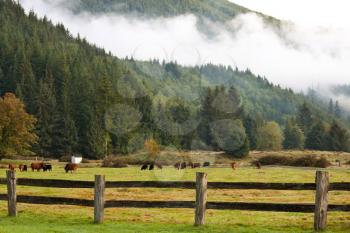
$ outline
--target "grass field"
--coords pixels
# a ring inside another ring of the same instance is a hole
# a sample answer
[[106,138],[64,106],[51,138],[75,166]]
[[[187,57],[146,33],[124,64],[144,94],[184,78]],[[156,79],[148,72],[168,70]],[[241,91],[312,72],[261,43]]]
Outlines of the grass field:
[[[188,209],[125,209],[121,208],[107,209],[105,215],[106,223],[98,226],[92,224],[93,214],[93,208],[70,206],[53,206],[18,204],[19,218],[6,218],[7,207],[6,202],[0,202],[0,233],[29,232],[114,232],[312,232],[313,224],[313,214],[245,211],[224,211],[208,210],[206,226],[201,228],[193,227],[194,210]],[[314,182],[316,169],[265,167],[261,171],[250,167],[242,167],[235,171],[229,168],[188,169],[183,171],[178,171],[171,167],[161,170],[141,172],[138,167],[132,167],[120,169],[106,168],[80,168],[76,174],[66,174],[60,164],[56,165],[52,173],[33,172],[17,173],[17,177],[48,179],[93,180],[95,174],[105,174],[107,180],[113,181],[130,180],[182,180],[191,181],[195,180],[195,173],[199,171],[207,171],[209,181],[219,181],[236,182],[240,181],[271,182]],[[208,195],[209,201],[234,201],[257,202],[295,203],[314,203],[314,191],[280,191],[238,190],[209,190]],[[195,200],[194,190],[141,188],[130,189],[123,188],[119,189],[106,189],[106,200]],[[87,199],[93,199],[93,189],[61,189],[19,186],[17,190],[19,195],[34,195],[72,197]],[[330,212],[328,232],[350,232],[350,213],[338,212]],[[350,182],[350,169],[330,168],[330,182]],[[350,204],[350,193],[338,191],[330,193],[330,203],[337,204]],[[0,176],[5,177],[5,169],[0,169]],[[6,192],[5,186],[0,186],[0,193]]]

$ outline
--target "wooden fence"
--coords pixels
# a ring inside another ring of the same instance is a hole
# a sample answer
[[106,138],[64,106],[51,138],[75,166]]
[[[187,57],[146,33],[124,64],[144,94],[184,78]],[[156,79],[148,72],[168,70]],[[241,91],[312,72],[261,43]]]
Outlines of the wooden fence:
[[[206,209],[225,210],[241,210],[264,211],[314,213],[314,230],[325,230],[327,223],[327,211],[343,211],[350,212],[350,205],[328,205],[328,191],[350,191],[350,183],[329,183],[329,176],[328,172],[322,171],[316,171],[316,183],[249,183],[241,182],[237,183],[223,182],[207,182],[207,173],[197,173],[196,178],[196,182],[172,182],[150,181],[137,181],[105,182],[105,176],[99,175],[95,175],[95,181],[83,181],[28,179],[16,179],[14,171],[7,171],[7,179],[0,179],[0,184],[7,184],[7,194],[0,194],[0,200],[8,200],[8,212],[9,216],[17,216],[17,203],[23,203],[53,205],[73,205],[94,207],[94,223],[102,223],[104,219],[104,208],[111,208],[119,207],[128,208],[191,208],[195,209],[195,216],[194,220],[196,227],[205,224],[205,215]],[[293,204],[271,203],[218,202],[207,202],[207,189],[246,189],[269,190],[316,190],[315,204]],[[104,201],[104,195],[105,188],[167,188],[196,189],[196,201],[132,201],[128,200],[112,201]],[[17,195],[16,190],[17,185],[56,188],[94,188],[94,200],[87,200],[71,198]]]

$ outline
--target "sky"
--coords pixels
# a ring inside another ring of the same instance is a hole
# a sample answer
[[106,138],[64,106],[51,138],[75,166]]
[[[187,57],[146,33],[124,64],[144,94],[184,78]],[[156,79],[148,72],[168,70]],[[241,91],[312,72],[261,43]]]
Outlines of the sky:
[[236,29],[235,34],[230,33],[223,25],[213,24],[206,25],[216,32],[216,39],[208,39],[202,32],[198,31],[196,26],[197,20],[193,15],[183,15],[171,18],[143,19],[126,17],[114,14],[103,15],[75,14],[63,8],[59,0],[19,0],[27,12],[32,9],[41,17],[45,15],[56,23],[63,23],[75,36],[79,33],[81,37],[85,37],[88,41],[106,49],[119,57],[131,56],[136,59],[147,60],[155,58],[167,61],[175,60],[179,63],[185,65],[197,65],[209,63],[229,65],[244,70],[248,68],[254,73],[264,76],[272,82],[279,85],[292,88],[297,91],[304,91],[311,87],[329,86],[331,84],[348,84],[350,80],[350,18],[347,14],[348,5],[347,0],[250,0],[234,0],[234,2],[257,11],[285,20],[293,20],[294,26],[286,25],[282,27],[283,39],[270,25],[266,25],[260,17],[254,14],[248,14],[240,15],[226,23],[232,28]]

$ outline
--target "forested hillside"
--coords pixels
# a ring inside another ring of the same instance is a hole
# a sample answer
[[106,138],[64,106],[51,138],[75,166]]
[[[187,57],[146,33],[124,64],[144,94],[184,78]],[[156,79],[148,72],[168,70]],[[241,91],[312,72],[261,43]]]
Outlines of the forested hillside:
[[64,3],[77,13],[85,11],[97,14],[102,13],[115,13],[128,15],[134,13],[142,16],[153,17],[171,17],[191,13],[201,18],[206,17],[211,20],[223,22],[231,19],[241,13],[251,12],[249,10],[225,0],[206,1],[196,0],[164,0],[160,1],[156,0],[78,0],[73,2],[67,1]]
[[[249,150],[249,145],[256,149],[256,128],[265,122],[273,120],[284,126],[290,117],[294,117],[303,103],[308,102],[307,98],[288,89],[283,89],[268,82],[265,78],[257,77],[249,71],[241,71],[228,67],[209,65],[198,67],[183,67],[173,63],[166,63],[155,60],[148,62],[139,62],[132,59],[120,59],[107,54],[104,50],[91,45],[83,38],[73,38],[63,25],[54,26],[47,18],[40,19],[32,12],[27,16],[20,5],[10,0],[0,0],[0,95],[12,91],[25,103],[27,111],[37,118],[36,132],[39,139],[33,150],[40,155],[57,157],[74,153],[85,155],[92,158],[100,158],[110,153],[123,153],[132,152],[142,147],[145,139],[151,137],[164,145],[172,145],[182,149],[204,148],[219,150],[223,149],[237,156],[244,156]],[[316,117],[332,122],[327,113],[327,107],[316,101],[307,107]],[[233,146],[226,141],[221,141],[226,134],[237,143]]]
[[[281,22],[275,18],[256,12],[250,10],[226,0],[143,0],[79,0],[75,1],[65,0],[60,2],[60,6],[65,6],[70,9],[75,13],[110,14],[116,14],[131,17],[135,16],[148,18],[171,17],[190,14],[194,15],[197,19],[197,25],[200,31],[201,31],[208,35],[213,36],[216,34],[211,31],[212,22],[219,23],[224,26],[226,22],[230,21],[240,14],[249,13],[255,13],[262,17],[265,22],[272,26],[280,26]],[[228,30],[234,30],[227,25],[226,25]]]

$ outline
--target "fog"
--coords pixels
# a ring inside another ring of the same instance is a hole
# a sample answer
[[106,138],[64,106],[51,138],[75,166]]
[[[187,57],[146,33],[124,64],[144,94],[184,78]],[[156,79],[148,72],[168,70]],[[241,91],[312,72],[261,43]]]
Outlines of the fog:
[[350,31],[345,28],[304,26],[296,24],[287,24],[282,27],[283,37],[279,36],[274,29],[267,25],[255,14],[242,14],[226,24],[236,30],[233,36],[225,26],[212,23],[207,26],[217,33],[214,38],[209,38],[196,28],[197,18],[192,15],[184,15],[172,18],[160,18],[148,20],[109,14],[100,16],[85,14],[74,15],[69,11],[62,8],[58,0],[53,4],[43,0],[19,0],[27,12],[32,9],[41,17],[45,15],[55,23],[61,22],[68,28],[73,35],[79,34],[90,42],[104,48],[119,57],[132,57],[136,59],[145,60],[155,58],[168,61],[175,60],[182,65],[196,65],[208,63],[222,64],[236,66],[242,70],[248,68],[254,73],[265,76],[274,83],[297,90],[305,90],[309,87],[317,87],[332,84],[346,84],[350,75],[349,63],[350,59]]

